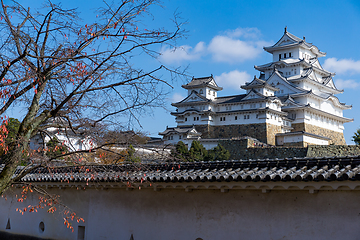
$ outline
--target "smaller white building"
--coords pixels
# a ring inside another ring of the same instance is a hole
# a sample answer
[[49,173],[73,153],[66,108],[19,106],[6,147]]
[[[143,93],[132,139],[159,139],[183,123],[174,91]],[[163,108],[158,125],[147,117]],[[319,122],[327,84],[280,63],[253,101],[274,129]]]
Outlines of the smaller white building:
[[197,132],[194,126],[192,127],[167,127],[167,128],[164,132],[160,132],[159,135],[162,135],[164,140],[166,144],[176,144],[180,141],[184,142],[184,144],[190,146],[192,142],[192,141],[201,139],[201,133]]
[[96,145],[95,141],[89,136],[82,134],[75,134],[70,128],[66,127],[66,122],[60,119],[56,119],[47,124],[50,125],[31,138],[30,143],[30,149],[35,150],[39,149],[46,148],[46,144],[53,139],[57,139],[60,143],[67,147],[68,150],[72,152],[77,151],[85,150],[89,150],[97,146]]
[[298,146],[305,142],[309,144],[310,145],[328,145],[330,138],[325,137],[309,133],[303,131],[300,131],[296,132],[280,133],[276,135],[276,142],[278,146],[282,146],[284,145],[289,146],[293,145]]

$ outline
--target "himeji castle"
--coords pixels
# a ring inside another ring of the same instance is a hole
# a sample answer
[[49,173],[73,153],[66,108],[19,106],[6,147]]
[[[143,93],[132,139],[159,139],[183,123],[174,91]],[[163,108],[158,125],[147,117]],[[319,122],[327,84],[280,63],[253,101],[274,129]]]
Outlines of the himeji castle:
[[246,136],[255,138],[264,143],[281,146],[329,145],[329,144],[342,145],[346,144],[343,134],[344,124],[354,120],[343,116],[343,111],[352,107],[340,102],[336,95],[344,91],[337,89],[333,81],[334,74],[322,68],[317,58],[325,56],[325,52],[320,51],[318,47],[288,32],[285,27],[284,34],[276,44],[263,49],[274,56],[272,62],[254,67],[261,73],[251,81],[240,87],[246,90],[245,94],[229,96],[217,96],[222,87],[218,86],[212,75],[208,77],[193,78],[188,84],[181,86],[188,91],[188,96],[181,101],[172,104],[177,110],[171,113],[176,119],[177,127],[168,127],[165,131],[160,133],[166,143],[174,144],[180,141],[190,144],[192,140],[205,140],[228,139]]

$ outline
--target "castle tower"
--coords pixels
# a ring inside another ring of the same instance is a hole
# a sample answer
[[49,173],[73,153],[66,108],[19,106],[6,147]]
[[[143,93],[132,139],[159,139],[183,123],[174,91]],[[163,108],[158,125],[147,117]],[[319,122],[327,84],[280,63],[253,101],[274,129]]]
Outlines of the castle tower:
[[247,94],[219,97],[217,92],[223,89],[218,86],[213,76],[198,78],[193,78],[188,84],[181,86],[188,91],[188,96],[184,100],[171,104],[178,109],[171,113],[176,118],[177,128],[169,128],[160,134],[172,144],[183,139],[200,138],[207,139],[229,138],[249,136],[271,145],[304,146],[311,145],[345,144],[343,133],[343,124],[354,120],[343,117],[343,111],[352,107],[340,102],[335,95],[344,91],[336,88],[332,78],[335,74],[323,69],[317,58],[327,55],[314,45],[289,33],[285,27],[284,34],[276,44],[263,49],[273,55],[273,62],[254,67],[260,72],[260,76],[240,87],[245,90]]
[[282,111],[287,113],[289,118],[292,119],[292,132],[303,132],[329,138],[331,144],[341,145],[346,143],[343,135],[344,123],[353,121],[353,119],[343,117],[343,111],[352,107],[340,102],[336,95],[344,91],[337,89],[333,81],[335,74],[323,69],[318,60],[319,57],[326,56],[326,53],[319,50],[316,46],[311,43],[306,42],[305,37],[301,39],[291,34],[285,29],[284,34],[277,43],[269,47],[263,49],[273,55],[273,62],[259,66],[255,66],[265,77],[266,82],[271,85],[276,86],[280,90],[275,92],[275,96],[279,97],[284,104]]

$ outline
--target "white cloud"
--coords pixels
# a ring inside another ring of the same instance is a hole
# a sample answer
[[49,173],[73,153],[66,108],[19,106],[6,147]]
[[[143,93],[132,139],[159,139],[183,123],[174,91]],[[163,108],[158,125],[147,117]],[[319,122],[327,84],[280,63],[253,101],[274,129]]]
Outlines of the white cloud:
[[347,80],[337,79],[335,82],[336,87],[339,89],[352,88],[352,89],[357,88],[360,86],[360,83],[356,81],[351,79]]
[[193,49],[191,46],[185,45],[175,48],[169,49],[171,48],[162,48],[160,52],[161,54],[159,60],[165,63],[180,63],[181,61],[188,60],[186,61],[196,60],[200,59],[205,50],[205,43],[203,42],[199,42]]
[[251,76],[246,72],[245,71],[241,72],[237,70],[235,70],[227,73],[223,73],[219,76],[215,76],[215,79],[219,86],[226,87],[233,87],[237,89],[239,89],[240,86],[245,84],[245,82],[247,82],[251,81]]
[[171,102],[174,103],[178,102],[184,99],[185,97],[178,93],[174,93],[172,97],[171,98]]
[[209,52],[212,54],[214,60],[220,62],[226,62],[231,63],[238,62],[242,62],[249,59],[253,59],[257,57],[261,52],[262,54],[262,49],[252,42],[250,40],[249,42],[236,39],[225,36],[219,36],[214,37],[211,41],[208,47]]
[[327,70],[338,73],[338,74],[349,73],[360,73],[360,61],[355,61],[351,59],[342,59],[338,60],[337,58],[329,58],[325,60],[323,67]]
[[158,58],[165,63],[179,63],[183,61],[193,61],[198,60],[207,55],[211,55],[212,59],[218,62],[237,63],[256,58],[263,52],[263,47],[271,45],[271,43],[264,41],[260,39],[261,35],[260,31],[256,28],[238,28],[234,30],[228,30],[220,34],[213,37],[208,45],[204,42],[197,43],[195,47],[193,47],[186,45],[176,48],[165,48],[161,49],[161,56]]
[[230,30],[226,31],[225,32],[228,37],[235,38],[243,37],[244,38],[249,38],[256,39],[260,38],[261,34],[260,30],[256,28],[238,28],[234,30]]

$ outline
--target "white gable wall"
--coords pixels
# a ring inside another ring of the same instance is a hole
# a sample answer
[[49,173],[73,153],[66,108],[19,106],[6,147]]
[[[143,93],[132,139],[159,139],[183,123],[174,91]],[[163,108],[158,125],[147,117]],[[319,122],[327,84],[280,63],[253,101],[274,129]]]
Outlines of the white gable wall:
[[305,123],[324,128],[338,132],[342,132],[344,128],[342,123],[340,121],[329,118],[328,117],[306,111],[305,114]]
[[[279,61],[279,54],[281,54],[281,59],[289,59],[287,58],[298,59],[299,57],[299,50],[295,48],[289,48],[285,49],[276,51],[273,52],[273,62],[275,62]],[[284,58],[284,54],[286,54],[286,58]],[[291,52],[291,57],[289,57],[289,55]]]

